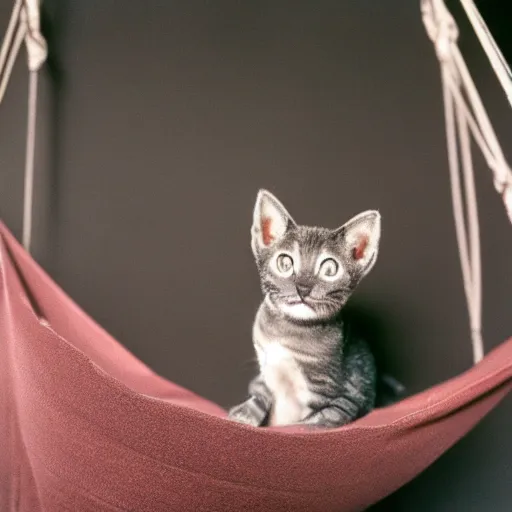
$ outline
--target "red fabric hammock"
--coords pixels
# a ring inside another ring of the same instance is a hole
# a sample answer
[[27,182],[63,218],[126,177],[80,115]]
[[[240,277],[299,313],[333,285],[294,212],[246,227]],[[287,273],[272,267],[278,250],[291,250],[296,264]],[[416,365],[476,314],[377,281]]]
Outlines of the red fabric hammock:
[[124,510],[157,512],[301,511],[318,512],[362,510],[411,480],[463,436],[506,395],[512,385],[512,340],[507,341],[462,375],[389,407],[381,409],[341,429],[305,433],[287,428],[254,428],[229,421],[222,408],[156,375],[111,337],[72,302],[22,248],[0,222],[0,511],[38,512]]

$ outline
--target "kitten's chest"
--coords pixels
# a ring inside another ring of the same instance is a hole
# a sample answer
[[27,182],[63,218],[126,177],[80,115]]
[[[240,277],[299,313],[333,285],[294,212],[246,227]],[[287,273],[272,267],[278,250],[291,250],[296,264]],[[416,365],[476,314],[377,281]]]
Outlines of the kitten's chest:
[[266,384],[272,393],[274,400],[274,404],[270,421],[270,425],[279,425],[297,422],[304,418],[309,411],[310,394],[306,377],[294,352],[286,347],[279,339],[267,339],[255,328],[255,343],[261,374]]
[[290,394],[294,393],[297,394],[307,389],[307,381],[300,367],[299,363],[292,352],[284,347],[279,341],[273,341],[266,344],[262,347],[257,347],[257,351],[260,369],[268,387],[275,393],[281,392]]

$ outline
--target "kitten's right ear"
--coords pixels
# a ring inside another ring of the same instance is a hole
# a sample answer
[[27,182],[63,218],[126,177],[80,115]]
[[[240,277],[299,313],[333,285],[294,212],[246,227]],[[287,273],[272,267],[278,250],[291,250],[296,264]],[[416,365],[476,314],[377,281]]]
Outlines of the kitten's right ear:
[[272,194],[265,190],[261,189],[258,193],[253,215],[253,222],[251,232],[252,237],[251,244],[254,254],[260,253],[261,249],[268,248],[285,234],[288,230],[296,225],[292,218],[280,201]]

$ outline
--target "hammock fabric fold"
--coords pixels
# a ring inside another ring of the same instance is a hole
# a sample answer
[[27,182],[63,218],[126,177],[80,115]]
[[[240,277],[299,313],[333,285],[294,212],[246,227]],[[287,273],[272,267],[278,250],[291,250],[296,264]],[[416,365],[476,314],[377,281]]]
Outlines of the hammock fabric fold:
[[254,428],[228,421],[224,409],[156,375],[112,338],[72,302],[20,246],[5,226],[0,223],[0,511],[95,511],[109,510],[198,512],[261,511],[299,511],[318,512],[362,510],[411,480],[463,436],[506,395],[512,385],[512,339],[490,353],[477,365],[457,377],[386,408],[379,409],[352,424],[336,430],[306,432],[289,428]]

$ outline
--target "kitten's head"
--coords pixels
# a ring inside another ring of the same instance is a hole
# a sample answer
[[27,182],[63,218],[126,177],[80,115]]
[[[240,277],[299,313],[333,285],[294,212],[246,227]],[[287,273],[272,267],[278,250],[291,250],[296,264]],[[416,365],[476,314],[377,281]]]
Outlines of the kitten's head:
[[324,321],[336,316],[363,277],[371,270],[377,258],[380,235],[380,214],[376,211],[366,211],[356,216],[337,229],[330,229],[297,225],[282,204],[268,191],[260,190],[257,197],[253,218],[251,246],[255,257],[260,276],[262,289],[266,300],[291,320],[302,322]]

